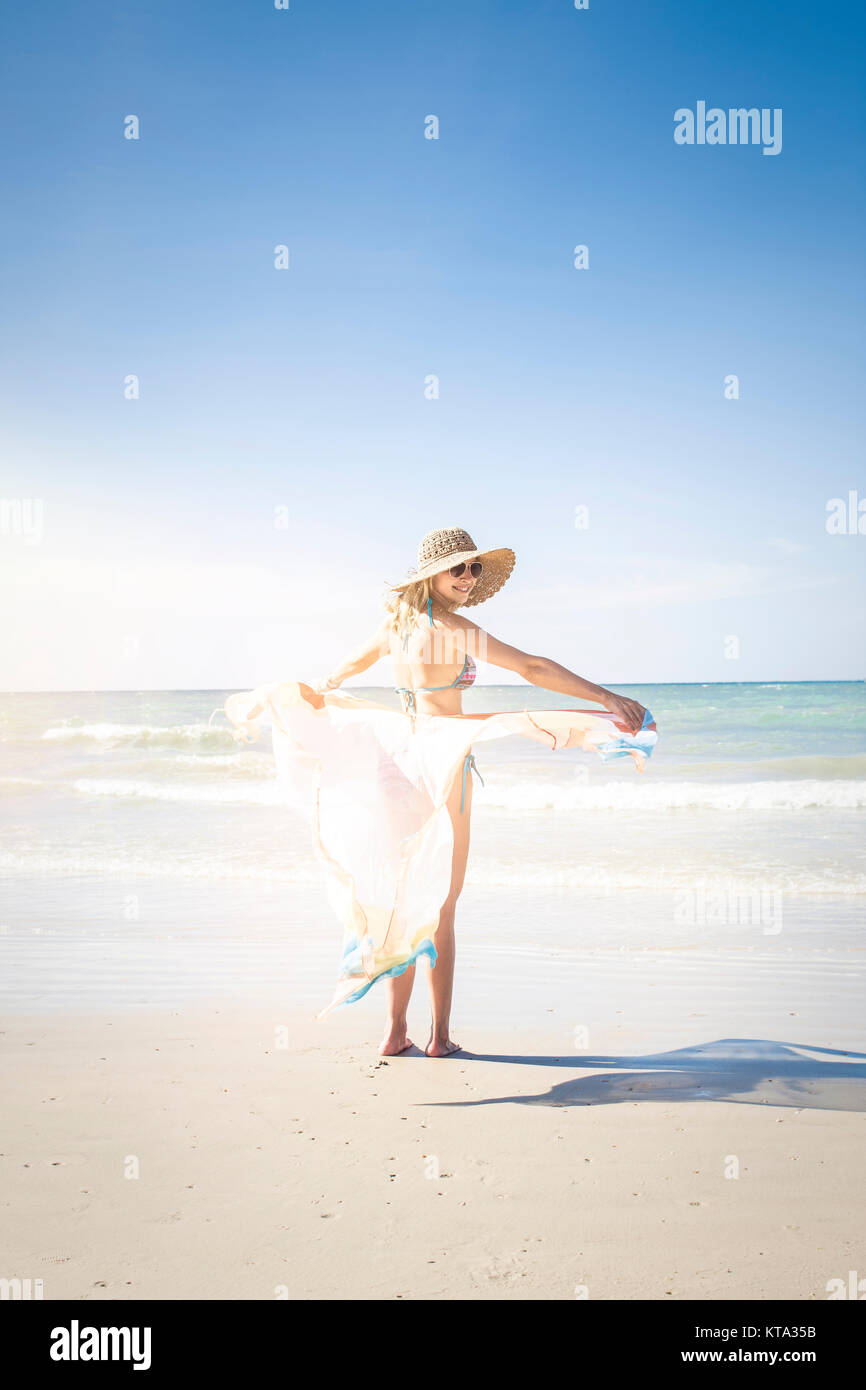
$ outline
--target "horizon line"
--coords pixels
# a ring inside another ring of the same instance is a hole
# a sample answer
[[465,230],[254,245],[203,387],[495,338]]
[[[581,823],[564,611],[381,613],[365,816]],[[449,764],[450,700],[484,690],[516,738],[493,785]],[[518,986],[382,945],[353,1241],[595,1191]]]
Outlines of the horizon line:
[[[166,687],[106,688],[35,690],[0,690],[0,696],[59,694],[71,695],[84,694],[215,694],[243,689],[256,689],[256,686],[245,687],[234,685],[216,687]],[[625,686],[694,686],[698,687],[756,685],[843,684],[866,684],[866,677],[838,677],[840,678],[756,679],[737,681],[701,680],[689,681],[622,681],[615,684]],[[542,690],[552,694],[561,694],[543,687],[518,682],[480,683],[475,682],[473,689],[521,688]],[[353,687],[342,686],[335,688],[343,689],[394,690],[388,685],[358,685]],[[259,684],[273,684],[268,681]],[[579,697],[563,696],[570,699]]]

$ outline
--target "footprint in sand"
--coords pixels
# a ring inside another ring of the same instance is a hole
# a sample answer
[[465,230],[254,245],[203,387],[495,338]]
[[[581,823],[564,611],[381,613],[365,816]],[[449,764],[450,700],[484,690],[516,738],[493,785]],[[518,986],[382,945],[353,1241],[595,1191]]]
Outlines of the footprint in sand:
[[498,1198],[504,1198],[509,1195],[506,1187],[488,1160],[482,1159],[470,1158],[469,1163],[478,1170],[477,1175],[485,1187],[489,1189],[492,1195]]
[[488,1256],[471,1274],[474,1282],[482,1284],[494,1283],[508,1285],[512,1285],[527,1277],[529,1273],[526,1251],[509,1255],[497,1256]]

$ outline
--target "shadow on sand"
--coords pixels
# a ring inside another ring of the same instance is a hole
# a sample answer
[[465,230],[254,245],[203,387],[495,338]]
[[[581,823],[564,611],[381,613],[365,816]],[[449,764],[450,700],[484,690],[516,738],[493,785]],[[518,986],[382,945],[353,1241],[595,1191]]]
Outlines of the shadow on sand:
[[733,1038],[645,1056],[543,1056],[461,1053],[456,1055],[467,1060],[523,1066],[568,1068],[587,1073],[559,1083],[540,1094],[515,1094],[485,1099],[433,1103],[448,1106],[474,1106],[510,1103],[559,1107],[642,1102],[722,1101],[791,1107],[799,1109],[863,1112],[866,1108],[866,1054],[795,1043]]

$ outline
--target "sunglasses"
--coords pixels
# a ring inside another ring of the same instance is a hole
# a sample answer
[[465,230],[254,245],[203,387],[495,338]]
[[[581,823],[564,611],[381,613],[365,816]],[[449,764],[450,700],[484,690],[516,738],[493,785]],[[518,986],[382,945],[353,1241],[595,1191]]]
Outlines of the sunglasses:
[[[461,562],[450,568],[449,572],[452,577],[457,578],[461,577],[467,569],[467,562]],[[482,562],[478,561],[473,561],[468,566],[469,572],[473,578],[478,578],[482,573]]]

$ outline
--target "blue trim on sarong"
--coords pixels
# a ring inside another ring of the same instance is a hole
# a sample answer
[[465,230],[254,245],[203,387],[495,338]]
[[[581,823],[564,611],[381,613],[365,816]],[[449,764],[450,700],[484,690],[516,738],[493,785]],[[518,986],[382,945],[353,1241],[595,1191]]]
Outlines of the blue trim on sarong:
[[[372,979],[367,981],[357,990],[343,1000],[338,1007],[358,1000],[363,997],[373,984],[382,979],[401,975],[423,955],[429,959],[431,969],[435,966],[437,959],[437,953],[431,938],[424,938],[405,962],[380,973]],[[354,942],[348,943],[342,962],[344,968],[351,957],[350,953],[357,952],[358,958],[357,965],[361,960],[361,953],[355,937]]]

